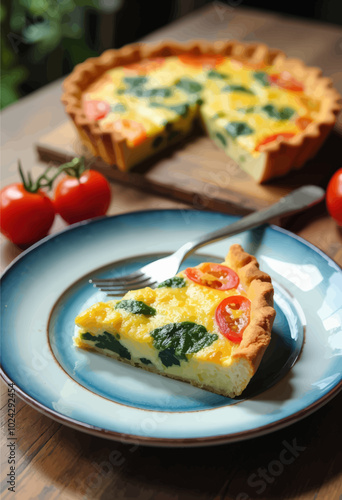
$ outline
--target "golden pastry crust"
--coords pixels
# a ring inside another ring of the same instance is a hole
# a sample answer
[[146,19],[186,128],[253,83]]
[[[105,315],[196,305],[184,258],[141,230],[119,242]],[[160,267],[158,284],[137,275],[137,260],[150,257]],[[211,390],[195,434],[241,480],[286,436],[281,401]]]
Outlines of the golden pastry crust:
[[259,264],[256,258],[244,251],[240,245],[236,244],[231,246],[227,256],[226,261],[237,273],[251,303],[251,311],[250,322],[243,334],[242,341],[234,351],[232,355],[235,359],[246,359],[251,366],[254,374],[258,367],[265,351],[271,340],[271,331],[276,313],[273,307],[273,298],[274,290],[272,285],[270,276],[259,269]]
[[300,59],[288,58],[280,51],[259,43],[245,44],[235,40],[210,42],[202,40],[197,40],[184,43],[177,43],[173,41],[164,41],[157,44],[149,44],[141,43],[129,45],[117,50],[108,50],[99,57],[87,59],[84,63],[77,65],[71,74],[64,82],[64,92],[62,99],[67,113],[74,123],[82,141],[94,156],[101,156],[108,164],[115,164],[122,170],[128,170],[127,159],[131,151],[126,139],[117,131],[104,132],[97,123],[89,120],[85,115],[82,105],[82,94],[92,83],[108,70],[120,66],[138,62],[145,58],[173,56],[186,53],[193,54],[217,54],[233,57],[255,68],[263,64],[272,65],[280,72],[288,71],[318,97],[322,104],[316,120],[311,123],[300,133],[290,138],[279,138],[260,147],[260,152],[266,155],[264,167],[256,179],[260,183],[274,177],[281,176],[293,169],[298,169],[317,152],[335,123],[337,113],[341,109],[340,94],[333,88],[331,79],[321,76],[321,69],[314,67],[307,67]]

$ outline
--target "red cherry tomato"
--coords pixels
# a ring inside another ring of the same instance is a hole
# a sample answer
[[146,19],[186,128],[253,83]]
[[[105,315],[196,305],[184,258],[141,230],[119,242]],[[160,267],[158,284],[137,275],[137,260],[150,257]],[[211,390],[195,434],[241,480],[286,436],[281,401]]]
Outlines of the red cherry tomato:
[[84,110],[87,117],[89,119],[93,121],[97,121],[106,117],[110,110],[110,106],[108,102],[97,100],[89,100],[91,101],[86,101],[84,104]]
[[70,224],[106,214],[111,200],[111,190],[108,182],[104,176],[98,172],[93,170],[86,170],[79,179],[68,175],[61,179],[57,185],[55,190],[54,201],[56,212],[60,214],[63,219]]
[[147,136],[144,126],[140,123],[133,120],[127,119],[120,119],[113,122],[112,126],[113,130],[119,133],[135,146],[139,145],[146,140]]
[[197,54],[199,55],[188,53],[184,53],[177,56],[182,63],[198,67],[202,67],[213,68],[220,64],[224,61],[224,57],[218,54]]
[[215,319],[220,331],[226,338],[235,343],[240,343],[242,339],[242,335],[250,320],[250,313],[251,303],[246,297],[240,296],[231,296],[224,299],[218,306],[215,313]]
[[163,65],[165,59],[161,57],[157,57],[155,58],[148,59],[133,63],[123,66],[125,73],[130,74],[146,75],[147,74]]
[[49,197],[41,190],[34,193],[27,191],[24,187],[22,183],[15,183],[3,188],[0,192],[0,227],[1,233],[14,243],[22,247],[26,247],[36,242],[40,239],[46,236],[54,220],[55,212],[53,204]]
[[326,193],[326,202],[329,214],[333,217],[340,226],[342,226],[342,168],[340,168],[332,177],[329,182]]
[[209,287],[218,290],[226,290],[237,287],[239,283],[239,278],[237,274],[231,269],[225,266],[213,263],[203,263],[200,267],[196,268],[187,268],[184,272],[187,277],[191,280],[201,285]]
[[304,88],[302,84],[293,77],[292,76],[289,72],[285,71],[282,71],[284,72],[269,75],[269,80],[272,84],[290,91],[300,92],[304,90]]
[[256,151],[260,151],[260,147],[267,144],[272,142],[278,139],[278,138],[283,139],[289,139],[295,136],[295,133],[288,132],[284,132],[284,133],[273,134],[273,135],[268,136],[260,141],[257,145],[255,149]]

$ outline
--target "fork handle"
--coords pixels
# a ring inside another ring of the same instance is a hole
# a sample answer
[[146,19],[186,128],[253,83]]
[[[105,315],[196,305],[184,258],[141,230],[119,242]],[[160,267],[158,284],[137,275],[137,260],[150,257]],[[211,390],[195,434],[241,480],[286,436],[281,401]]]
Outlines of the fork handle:
[[293,192],[282,198],[276,203],[267,208],[248,215],[225,227],[201,236],[192,241],[187,243],[180,248],[176,253],[182,261],[191,253],[195,250],[209,243],[212,243],[233,235],[256,227],[276,217],[295,213],[305,208],[311,207],[324,199],[325,192],[322,188],[312,185],[307,185],[293,191]]

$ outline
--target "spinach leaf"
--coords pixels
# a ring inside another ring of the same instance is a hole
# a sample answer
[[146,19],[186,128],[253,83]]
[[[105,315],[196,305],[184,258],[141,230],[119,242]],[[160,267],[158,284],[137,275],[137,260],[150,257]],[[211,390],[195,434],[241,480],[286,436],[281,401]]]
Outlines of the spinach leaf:
[[173,111],[178,115],[183,117],[187,116],[189,108],[189,106],[186,102],[185,104],[181,104],[177,105],[169,106],[169,109]]
[[172,288],[182,288],[186,286],[186,280],[183,278],[178,276],[174,276],[174,277],[168,279],[159,284],[157,288],[169,287]]
[[225,129],[230,136],[234,138],[235,138],[241,135],[249,135],[253,133],[254,131],[248,124],[244,122],[235,121],[233,122],[229,122],[229,123],[225,125]]
[[224,92],[240,92],[249,94],[254,95],[254,92],[250,89],[244,86],[235,84],[230,84],[222,88],[223,93]]
[[144,76],[134,76],[130,77],[124,77],[124,79],[123,80],[127,87],[136,87],[144,85],[148,80],[148,78]]
[[168,87],[145,88],[145,84],[146,84],[149,78],[141,76],[137,76],[135,77],[124,77],[123,81],[126,85],[126,88],[122,88],[118,89],[117,94],[128,94],[132,95],[136,97],[145,97],[149,98],[154,97],[160,97],[164,98],[172,96],[172,89]]
[[169,105],[162,103],[153,101],[149,103],[149,106],[152,107],[159,108],[168,109],[176,113],[177,115],[185,117],[188,113],[189,108],[189,104],[185,103],[180,104],[176,105]]
[[221,111],[216,113],[210,118],[214,120],[225,117],[226,116],[224,112]]
[[171,89],[167,87],[151,88],[146,88],[148,89],[138,86],[134,87],[130,87],[126,89],[125,89],[123,93],[132,95],[136,97],[145,97],[149,98],[154,97],[159,97],[166,98],[171,96],[172,95],[172,91]]
[[161,360],[164,366],[169,367],[173,365],[181,366],[180,365],[180,361],[182,360],[187,361],[187,360],[186,356],[177,357],[175,354],[174,349],[166,349],[159,352],[158,356]]
[[263,86],[265,87],[270,86],[270,85],[267,72],[259,71],[258,72],[254,72],[253,75],[254,79]]
[[127,348],[120,343],[115,337],[104,330],[103,334],[96,336],[92,335],[88,332],[81,334],[82,339],[94,342],[96,347],[103,349],[107,349],[117,353],[120,357],[125,358],[129,360],[131,359],[131,355]]
[[272,104],[268,104],[261,107],[262,111],[266,113],[270,118],[273,118],[277,120],[288,120],[295,112],[294,108],[289,107],[277,108]]
[[190,94],[199,92],[202,90],[203,86],[199,83],[189,78],[182,78],[174,85],[180,89]]
[[134,299],[129,299],[127,300],[122,300],[115,305],[115,309],[123,309],[134,314],[142,314],[148,316],[153,316],[157,313],[155,308],[149,306],[142,301],[132,300]]
[[216,132],[216,137],[224,147],[227,145],[227,141],[223,134],[219,132]]
[[151,107],[160,108],[165,108],[166,106],[166,105],[160,102],[157,102],[153,101],[147,104]]
[[112,105],[111,110],[112,112],[117,113],[121,113],[126,111],[126,106],[120,103],[115,103],[117,104]]
[[207,77],[213,79],[229,79],[230,77],[230,75],[219,72],[213,69],[212,69],[207,73]]
[[212,344],[219,337],[215,334],[209,333],[205,327],[189,321],[177,323],[170,323],[155,329],[150,334],[153,339],[153,344],[156,349],[163,351],[172,349],[173,353],[177,358],[184,359],[184,355],[195,353]]
[[148,365],[153,363],[148,359],[146,358],[140,358],[140,360],[143,364]]
[[279,110],[280,118],[282,120],[287,120],[291,118],[295,112],[295,111],[293,108],[289,107],[284,107]]
[[255,111],[255,106],[248,106],[250,107],[241,108],[237,109],[237,111],[241,112],[245,114],[251,113]]

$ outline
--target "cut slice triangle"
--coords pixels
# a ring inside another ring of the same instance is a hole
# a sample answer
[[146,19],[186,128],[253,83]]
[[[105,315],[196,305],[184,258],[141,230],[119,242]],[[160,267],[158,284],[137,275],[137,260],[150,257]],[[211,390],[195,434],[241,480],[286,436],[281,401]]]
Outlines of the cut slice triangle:
[[[146,288],[128,292],[120,301],[98,302],[77,316],[75,321],[78,328],[74,340],[76,347],[97,352],[162,375],[187,382],[204,389],[229,397],[240,395],[256,371],[270,340],[275,311],[273,307],[273,289],[270,276],[260,270],[256,258],[245,252],[240,245],[232,245],[224,262],[220,264],[205,262],[194,268],[188,268],[161,284],[156,289]],[[135,375],[139,378],[139,369]]]

